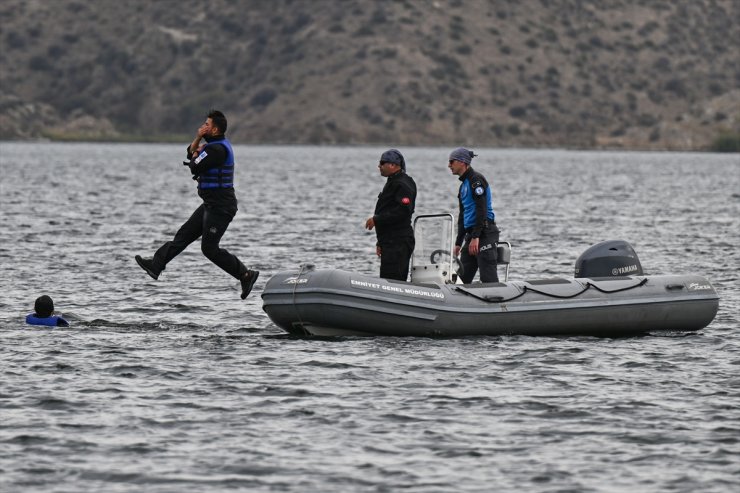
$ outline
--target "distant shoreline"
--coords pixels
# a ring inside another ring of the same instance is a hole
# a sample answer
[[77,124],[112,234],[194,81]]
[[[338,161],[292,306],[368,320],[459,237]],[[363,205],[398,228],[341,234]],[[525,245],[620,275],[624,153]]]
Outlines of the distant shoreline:
[[[499,144],[485,143],[467,145],[474,148],[552,150],[621,152],[665,152],[688,153],[740,153],[740,134],[726,136],[716,139],[712,146],[708,148],[699,147],[691,149],[628,146],[555,146],[551,145],[535,146],[503,146]],[[0,139],[0,143],[27,142],[53,143],[130,144],[185,144],[190,140],[190,136],[169,134],[142,136],[130,134],[122,134],[114,136],[100,136],[61,134],[46,134],[42,137],[37,137],[6,139]],[[386,142],[348,142],[344,143],[296,142],[242,142],[237,140],[231,142],[235,145],[262,146],[286,146],[361,147],[381,147],[391,145]],[[429,144],[425,143],[405,144],[404,147],[450,147],[458,144],[451,142]],[[403,144],[392,144],[399,146]]]

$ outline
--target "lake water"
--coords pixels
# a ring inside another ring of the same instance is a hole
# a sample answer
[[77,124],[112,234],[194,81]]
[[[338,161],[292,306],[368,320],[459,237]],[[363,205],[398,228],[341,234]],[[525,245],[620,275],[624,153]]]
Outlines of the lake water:
[[[740,251],[740,157],[736,155],[479,149],[473,165],[491,181],[502,238],[513,243],[511,279],[547,275],[572,276],[576,257],[592,244],[612,238],[631,242],[648,274],[701,274],[711,280],[720,294],[720,310],[712,325],[696,333],[620,339],[507,337],[295,339],[283,335],[261,310],[260,291],[271,274],[309,261],[319,267],[378,273],[373,234],[363,228],[383,184],[376,165],[383,147],[235,147],[240,210],[221,244],[262,274],[251,297],[240,301],[238,283],[204,259],[197,243],[172,262],[156,283],[135,265],[134,254],[149,255],[172,235],[199,204],[190,175],[181,164],[184,145],[5,143],[0,144],[2,226],[0,232],[0,490],[10,492],[179,492],[183,491],[408,492],[727,492],[740,490]],[[455,211],[458,180],[446,169],[448,148],[402,148],[419,189],[417,214]],[[46,293],[73,325],[67,329],[37,328],[23,324],[36,296]]]

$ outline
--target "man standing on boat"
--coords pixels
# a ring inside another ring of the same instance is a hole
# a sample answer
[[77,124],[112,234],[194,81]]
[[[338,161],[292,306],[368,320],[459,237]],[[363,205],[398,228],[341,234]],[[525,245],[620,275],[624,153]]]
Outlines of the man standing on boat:
[[452,173],[458,176],[461,183],[458,194],[459,204],[458,233],[455,245],[455,256],[460,255],[460,260],[463,267],[462,281],[466,284],[471,282],[479,269],[481,282],[498,282],[496,244],[499,239],[499,230],[495,222],[492,200],[491,189],[485,177],[473,169],[471,165],[472,158],[476,156],[473,152],[461,147],[452,151],[449,157],[448,166]]
[[237,211],[237,201],[234,189],[234,171],[235,161],[232,146],[225,136],[227,121],[222,111],[212,110],[207,116],[206,121],[200,126],[194,139],[187,149],[187,160],[183,164],[188,165],[193,177],[198,183],[198,195],[202,198],[203,202],[180,228],[172,241],[168,241],[158,249],[153,258],[146,258],[136,255],[135,259],[139,266],[146,271],[149,276],[156,280],[169,262],[189,245],[201,237],[201,250],[206,257],[219,267],[235,278],[240,280],[242,289],[241,298],[247,297],[259,275],[259,271],[247,269],[238,258],[226,250],[219,247],[220,240]]
[[414,180],[406,173],[406,166],[404,158],[398,150],[390,149],[382,154],[378,166],[381,176],[386,177],[387,181],[378,198],[373,216],[367,219],[365,226],[369,231],[375,228],[377,237],[376,253],[381,259],[380,271],[380,278],[406,281],[408,276],[410,259],[415,245],[414,236],[411,220],[415,207],[416,187]]

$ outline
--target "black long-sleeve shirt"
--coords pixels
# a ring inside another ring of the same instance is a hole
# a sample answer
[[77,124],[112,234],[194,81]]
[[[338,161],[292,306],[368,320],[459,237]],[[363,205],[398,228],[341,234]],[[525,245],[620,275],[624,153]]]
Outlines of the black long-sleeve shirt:
[[373,218],[379,243],[395,239],[413,237],[413,229],[410,222],[414,211],[417,190],[414,180],[403,171],[399,172],[388,177],[385,185],[378,197]]

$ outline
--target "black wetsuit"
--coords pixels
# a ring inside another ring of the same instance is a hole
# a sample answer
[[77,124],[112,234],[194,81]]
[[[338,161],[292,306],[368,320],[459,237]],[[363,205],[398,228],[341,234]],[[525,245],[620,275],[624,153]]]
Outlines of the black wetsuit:
[[[158,249],[153,258],[153,269],[158,272],[164,271],[167,264],[189,245],[202,236],[201,249],[203,254],[216,265],[235,278],[240,279],[246,274],[247,269],[238,258],[219,246],[220,240],[237,211],[237,200],[233,186],[225,187],[198,189],[198,193],[203,202],[180,228],[172,241],[167,242]],[[188,146],[187,157],[193,178],[197,179],[208,170],[220,167],[226,162],[229,152],[224,145],[210,145],[208,149],[207,156],[197,162],[191,158],[192,152]],[[205,137],[206,142],[224,139],[223,135],[212,138]]]
[[402,170],[397,173],[388,177],[385,185],[378,197],[373,218],[375,224],[377,239],[377,244],[381,250],[381,256],[380,277],[388,279],[407,280],[409,268],[409,263],[415,244],[411,218],[414,212],[416,195],[416,186],[413,179]]

